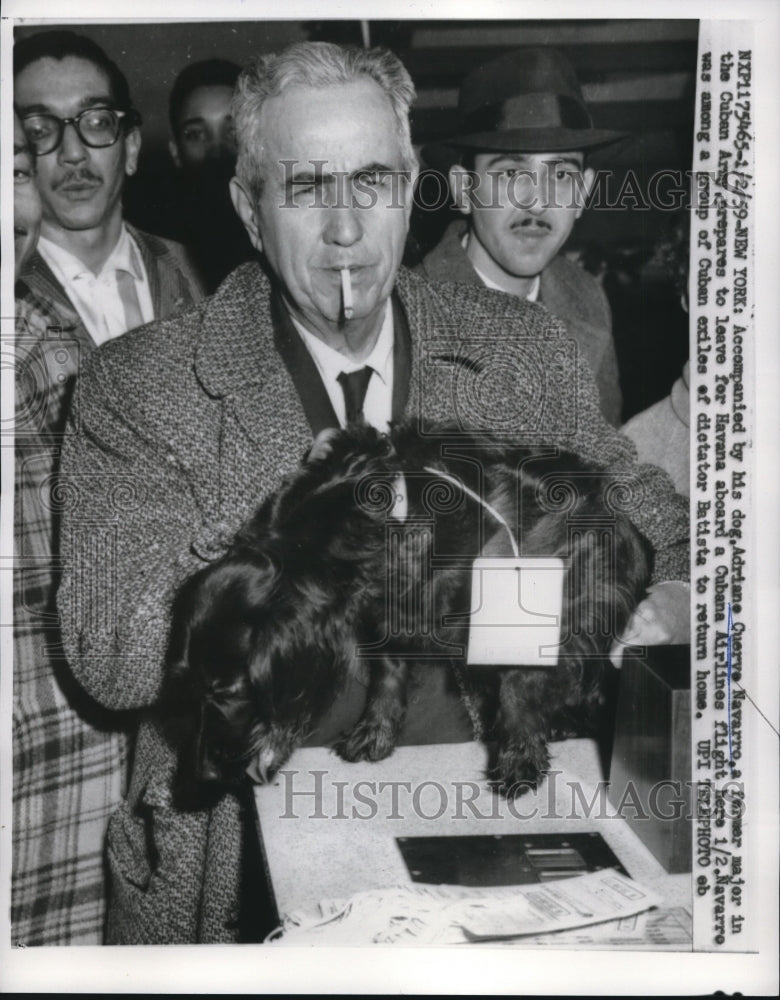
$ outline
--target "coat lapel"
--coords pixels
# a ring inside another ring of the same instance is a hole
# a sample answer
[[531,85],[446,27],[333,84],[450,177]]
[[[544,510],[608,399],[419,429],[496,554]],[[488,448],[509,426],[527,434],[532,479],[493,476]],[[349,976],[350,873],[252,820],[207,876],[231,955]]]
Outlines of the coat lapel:
[[42,314],[51,318],[50,330],[56,329],[63,340],[77,340],[81,352],[90,352],[95,349],[95,344],[66,293],[41,255],[36,251],[27,263],[20,278],[21,283],[27,287],[34,298],[42,303]]
[[568,336],[576,340],[583,355],[594,368],[600,357],[605,337],[603,319],[601,325],[597,325],[598,316],[594,316],[585,297],[567,281],[565,272],[556,259],[542,272],[539,298],[539,302],[555,316],[561,318],[565,324]]
[[183,280],[180,270],[169,247],[162,239],[145,233],[128,224],[126,224],[140,251],[148,279],[150,292],[155,318],[165,318],[182,311],[193,303],[192,291]]
[[252,262],[238,267],[205,303],[202,322],[195,347],[194,372],[206,394],[221,401],[217,479],[195,547],[200,554],[212,559],[222,552],[239,526],[269,493],[277,488],[283,474],[291,469],[295,456],[302,458],[311,444],[312,434],[301,400],[285,365],[275,347],[270,284],[258,264]]
[[271,294],[271,312],[274,331],[274,343],[279,356],[296,388],[297,395],[301,401],[313,438],[326,428],[335,428],[339,426],[339,421],[313,358],[297,331],[278,294]]

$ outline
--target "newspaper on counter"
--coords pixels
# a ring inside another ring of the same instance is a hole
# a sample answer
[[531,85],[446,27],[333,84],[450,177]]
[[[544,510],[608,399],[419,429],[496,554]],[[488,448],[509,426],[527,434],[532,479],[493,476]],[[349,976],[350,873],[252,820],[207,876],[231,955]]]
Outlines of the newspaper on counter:
[[547,933],[615,921],[640,913],[660,903],[660,896],[612,869],[548,883],[485,890],[453,886],[403,886],[357,893],[349,899],[322,901],[313,911],[289,914],[270,943],[293,945],[311,944],[344,945],[368,944],[439,945],[486,941]]

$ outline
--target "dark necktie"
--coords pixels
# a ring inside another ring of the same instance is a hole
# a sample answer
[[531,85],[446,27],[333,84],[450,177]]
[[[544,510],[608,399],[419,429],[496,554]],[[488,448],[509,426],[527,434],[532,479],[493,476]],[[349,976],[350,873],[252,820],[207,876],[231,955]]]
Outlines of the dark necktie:
[[369,382],[373,373],[373,369],[368,366],[350,373],[341,372],[337,378],[341,385],[346,405],[346,423],[363,422],[363,406]]

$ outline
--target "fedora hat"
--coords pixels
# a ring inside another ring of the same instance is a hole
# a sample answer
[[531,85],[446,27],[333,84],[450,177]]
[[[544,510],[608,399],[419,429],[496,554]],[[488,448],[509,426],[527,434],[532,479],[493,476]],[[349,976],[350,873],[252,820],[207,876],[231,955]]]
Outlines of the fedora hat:
[[573,68],[562,52],[547,48],[524,48],[507,53],[481,66],[468,75],[461,85],[458,104],[459,134],[422,147],[424,160],[431,166],[446,170],[460,159],[464,151],[549,152],[579,151],[604,146],[627,137],[628,133],[594,128]]

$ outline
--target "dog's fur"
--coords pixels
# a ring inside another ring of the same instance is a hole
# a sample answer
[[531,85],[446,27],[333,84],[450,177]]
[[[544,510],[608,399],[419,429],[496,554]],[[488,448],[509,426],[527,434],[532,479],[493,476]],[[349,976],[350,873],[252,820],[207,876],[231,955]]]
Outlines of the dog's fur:
[[[547,739],[592,731],[598,720],[604,658],[646,590],[653,561],[649,544],[625,515],[609,503],[616,483],[567,453],[502,446],[494,440],[454,433],[446,427],[432,437],[402,425],[387,435],[359,426],[328,434],[238,534],[226,556],[188,580],[176,603],[170,652],[171,672],[178,708],[192,723],[183,769],[200,782],[230,783],[241,778],[250,759],[267,781],[329,708],[350,673],[369,668],[369,689],[363,717],[336,749],[346,760],[380,760],[392,752],[404,718],[410,663],[442,651],[442,642],[466,646],[472,559],[482,553],[510,555],[506,532],[481,505],[425,468],[443,470],[467,485],[500,511],[519,539],[521,556],[556,556],[567,560],[559,665],[541,668],[468,669],[462,657],[452,660],[478,732],[492,747],[491,772],[506,795],[535,786],[549,765]],[[392,497],[403,473],[408,505],[406,520],[393,520]],[[392,635],[393,655],[361,659],[359,648],[378,647]],[[418,620],[427,598],[432,610],[433,632]],[[432,574],[431,559],[450,567]]]

